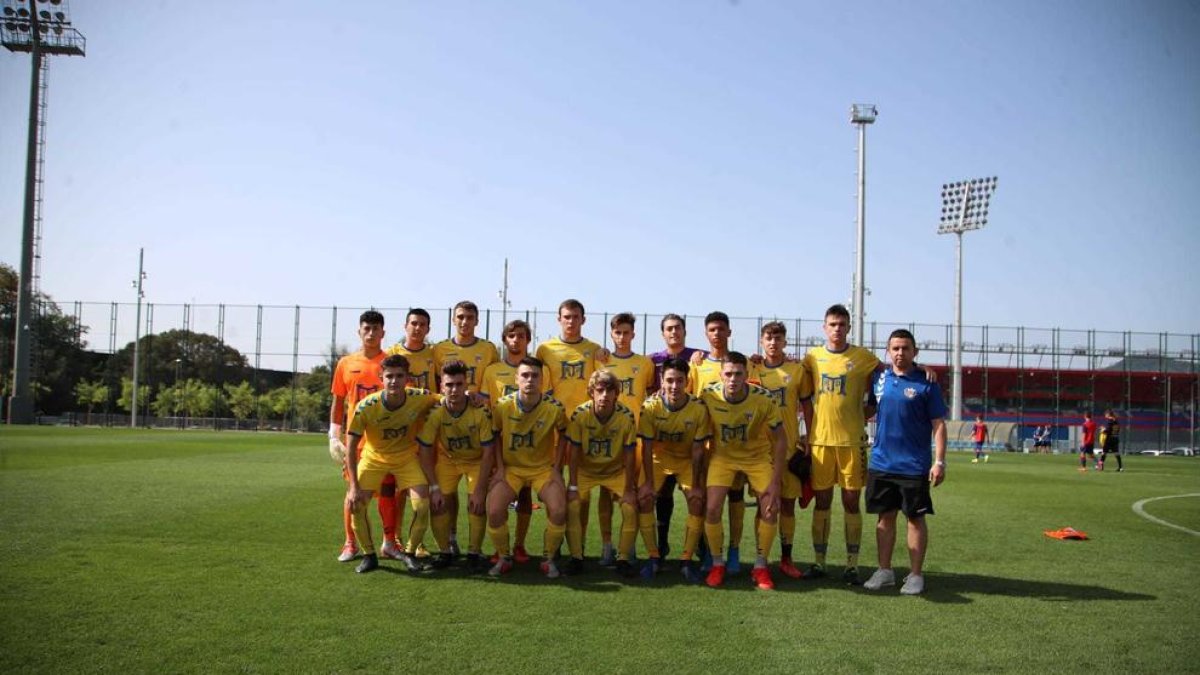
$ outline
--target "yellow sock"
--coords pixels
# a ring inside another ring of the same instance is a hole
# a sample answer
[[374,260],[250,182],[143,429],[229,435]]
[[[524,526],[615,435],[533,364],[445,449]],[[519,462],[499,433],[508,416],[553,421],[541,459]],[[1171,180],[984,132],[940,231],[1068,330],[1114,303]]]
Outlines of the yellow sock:
[[583,554],[582,529],[581,518],[581,502],[578,500],[572,500],[568,502],[568,515],[566,533],[570,555],[574,558],[582,558]]
[[440,553],[449,553],[450,515],[447,510],[441,514],[432,516],[432,527],[435,541]]
[[816,565],[825,565],[830,525],[830,521],[831,513],[829,509],[821,510],[814,509],[811,530]]
[[429,528],[429,499],[415,496],[411,496],[410,500],[412,504],[413,512],[412,524],[409,533],[410,537],[407,548],[407,551],[410,555],[415,553],[417,546],[422,543],[426,532]]
[[730,548],[739,547],[742,540],[744,528],[745,505],[745,501],[731,501],[729,504],[730,534]]
[[856,567],[857,565],[862,534],[862,517],[861,513],[846,513],[844,516],[844,525],[847,550],[847,567]]
[[686,561],[691,560],[698,545],[705,528],[704,517],[699,515],[693,515],[689,514],[686,521],[683,550],[681,554],[681,560]]
[[469,530],[469,536],[468,553],[481,553],[483,539],[486,533],[486,517],[480,515],[468,514]]
[[719,562],[724,565],[724,528],[722,522],[712,523],[705,521],[704,528],[705,534],[714,563]]
[[638,513],[638,528],[641,532],[643,543],[647,552],[647,557],[652,558],[660,558],[660,553],[657,547],[656,534],[656,523],[654,512]]
[[507,557],[511,555],[509,539],[509,530],[507,521],[498,527],[487,526],[487,531],[490,538],[496,551],[500,556]]
[[779,529],[778,527],[780,541],[782,545],[790,545],[793,543],[796,529],[796,519],[794,515],[790,516],[786,515],[780,515],[779,520]]
[[544,555],[546,559],[550,559],[555,553],[563,541],[566,529],[566,523],[557,525],[548,521],[545,531],[544,540],[545,551]]
[[376,553],[372,537],[366,505],[361,503],[356,506],[352,513],[353,528],[356,540],[365,554],[374,554]]
[[757,537],[757,553],[760,558],[767,559],[778,530],[778,522],[773,522],[769,523],[762,519],[758,519],[756,529]]
[[635,505],[622,502],[620,506],[622,517],[616,559],[629,561],[632,549],[636,546],[636,540],[638,529],[638,516]]

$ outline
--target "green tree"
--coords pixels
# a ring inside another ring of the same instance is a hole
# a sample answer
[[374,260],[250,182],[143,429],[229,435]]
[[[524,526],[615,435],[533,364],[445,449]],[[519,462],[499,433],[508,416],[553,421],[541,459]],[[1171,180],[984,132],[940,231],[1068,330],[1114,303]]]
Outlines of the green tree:
[[182,394],[183,386],[181,382],[159,390],[151,406],[155,415],[159,417],[168,417],[176,414],[182,410],[182,402],[183,398]]
[[[131,405],[133,397],[132,390],[132,378],[122,378],[121,383],[121,394],[118,402],[118,406],[127,412],[132,412]],[[139,383],[138,394],[138,405],[139,411],[144,411],[148,409],[148,404],[150,400],[150,388],[143,383]]]
[[[217,385],[239,382],[250,378],[251,371],[244,356],[236,349],[226,344],[215,336],[186,330],[175,329],[144,336],[139,340],[139,368],[143,369],[142,378],[145,382],[160,387],[191,379]],[[132,374],[133,342],[129,342],[113,356],[117,371],[124,374]]]
[[256,396],[253,388],[248,382],[244,381],[236,385],[228,384],[224,385],[226,397],[226,403],[233,416],[239,421],[247,419],[255,413],[256,405]]
[[108,401],[110,394],[110,390],[108,386],[99,381],[81,381],[76,384],[75,389],[76,402],[86,407],[86,424],[91,425],[91,416],[93,409],[96,405],[102,405]]

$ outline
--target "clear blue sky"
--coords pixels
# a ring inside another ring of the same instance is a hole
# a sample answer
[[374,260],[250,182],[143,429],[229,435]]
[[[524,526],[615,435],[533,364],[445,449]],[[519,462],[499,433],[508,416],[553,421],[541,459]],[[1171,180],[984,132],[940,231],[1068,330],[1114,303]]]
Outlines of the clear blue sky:
[[[936,234],[942,182],[992,174],[1000,177],[987,228],[966,236],[965,322],[973,324],[1200,332],[1200,228],[1200,5],[1194,2],[1005,1],[807,3],[758,0],[650,2],[76,2],[70,8],[89,45],[86,59],[54,57],[50,72],[43,289],[59,301],[131,302],[138,246],[147,249],[148,299],[155,302],[447,307],[463,297],[497,308],[503,257],[510,257],[514,307],[551,309],[567,295],[583,299],[591,313],[622,311],[818,317],[828,304],[849,299],[854,257],[856,134],[847,117],[851,102],[877,103],[880,120],[868,130],[867,319],[948,324],[953,319],[954,241]],[[29,58],[0,53],[0,259],[16,267],[19,257]]]

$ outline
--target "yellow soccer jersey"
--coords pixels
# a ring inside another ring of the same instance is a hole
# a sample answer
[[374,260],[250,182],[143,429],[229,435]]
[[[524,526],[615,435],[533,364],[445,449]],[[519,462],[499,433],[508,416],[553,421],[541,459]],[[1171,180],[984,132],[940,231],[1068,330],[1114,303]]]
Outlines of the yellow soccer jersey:
[[708,356],[698,365],[692,365],[689,372],[689,393],[698,397],[709,386],[713,384],[720,384],[722,364],[721,360]]
[[552,467],[558,435],[565,433],[567,424],[566,415],[562,405],[552,397],[543,395],[539,403],[530,410],[524,410],[520,405],[517,393],[500,398],[492,412],[492,429],[502,452],[502,461],[506,466],[536,469]]
[[625,468],[625,452],[632,452],[636,445],[637,422],[628,407],[618,402],[607,422],[601,422],[594,413],[592,400],[575,408],[567,428],[567,437],[571,443],[582,448],[581,459],[578,469],[580,473],[593,477],[607,478],[620,474]]
[[494,438],[490,415],[485,408],[469,404],[458,415],[454,414],[442,403],[433,408],[417,438],[418,442],[425,447],[437,447],[440,455],[463,461],[480,461],[482,457],[483,447],[492,443]]
[[648,398],[644,403],[639,422],[639,435],[645,440],[654,442],[654,452],[656,456],[668,456],[683,460],[691,458],[692,443],[706,441],[711,435],[709,416],[705,404],[699,399],[689,395],[686,402],[677,410],[671,410],[664,397],[655,395]]
[[427,417],[429,410],[439,402],[440,396],[423,389],[405,387],[405,402],[397,409],[388,409],[383,400],[384,392],[378,392],[367,397],[359,403],[349,429],[350,433],[365,437],[363,456],[369,455],[382,463],[397,464],[416,460],[417,444],[416,437]]
[[483,372],[487,366],[499,360],[498,352],[494,344],[482,339],[476,338],[475,342],[466,346],[461,346],[455,343],[453,339],[443,340],[433,347],[433,351],[436,367],[439,372],[443,365],[455,360],[461,361],[466,365],[468,390],[472,393],[480,392],[483,379]]
[[765,390],[755,385],[748,385],[749,390],[746,398],[734,404],[726,400],[722,385],[716,384],[704,389],[702,399],[707,408],[711,422],[713,456],[733,461],[773,460],[771,431],[781,424],[778,406]]
[[550,388],[554,393],[554,398],[562,403],[568,411],[589,400],[587,381],[595,370],[595,355],[601,346],[585,338],[573,343],[563,341],[559,336],[539,344],[536,353],[537,358],[543,361],[550,373]]
[[799,402],[812,395],[811,379],[802,363],[784,361],[780,365],[772,367],[765,364],[752,365],[750,379],[755,380],[777,404],[786,435],[789,455],[795,447],[799,436]]
[[655,370],[653,362],[646,356],[638,354],[632,354],[622,357],[615,354],[610,355],[609,361],[600,367],[611,372],[617,377],[619,384],[619,402],[629,409],[634,415],[636,420],[640,414],[641,408],[646,399],[649,389],[654,386],[655,378]]
[[808,430],[810,444],[825,446],[858,447],[865,444],[864,398],[872,375],[880,364],[879,359],[867,349],[852,345],[840,353],[832,353],[823,346],[810,349],[802,362],[811,376],[813,384],[813,429]]
[[[517,366],[510,365],[502,359],[489,365],[484,369],[480,393],[489,399],[489,405],[493,406],[502,398],[517,391],[516,378]],[[548,369],[543,366],[542,388],[544,394],[552,394]]]
[[409,376],[409,385],[415,387],[435,391],[437,390],[436,375],[438,371],[434,354],[434,348],[427,344],[418,350],[408,350],[401,341],[388,350],[388,355],[397,354],[405,356],[408,360],[410,365]]

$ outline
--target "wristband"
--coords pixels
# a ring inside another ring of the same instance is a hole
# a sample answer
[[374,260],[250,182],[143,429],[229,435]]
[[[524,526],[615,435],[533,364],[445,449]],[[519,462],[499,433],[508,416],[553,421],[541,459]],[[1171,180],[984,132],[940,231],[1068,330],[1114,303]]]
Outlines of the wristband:
[[574,485],[572,485],[567,488],[569,492],[578,492],[578,487]]
[[431,493],[432,492],[440,492],[441,490],[440,486],[438,485],[431,485],[429,489]]
[[942,467],[940,468],[945,468],[946,464],[947,463],[943,460],[939,460],[935,462],[935,466]]

